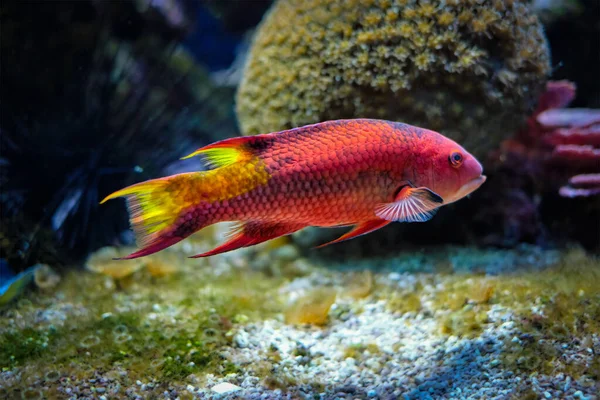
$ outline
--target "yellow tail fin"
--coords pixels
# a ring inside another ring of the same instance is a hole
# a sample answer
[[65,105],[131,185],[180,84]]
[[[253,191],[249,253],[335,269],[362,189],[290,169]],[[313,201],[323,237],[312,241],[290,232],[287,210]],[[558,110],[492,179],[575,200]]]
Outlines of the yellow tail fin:
[[101,204],[111,199],[122,197],[126,197],[131,226],[135,233],[136,243],[141,250],[124,258],[134,258],[153,253],[163,249],[183,239],[174,235],[177,220],[184,206],[181,196],[183,191],[189,190],[189,186],[197,173],[187,173],[138,183],[113,193],[102,200]]

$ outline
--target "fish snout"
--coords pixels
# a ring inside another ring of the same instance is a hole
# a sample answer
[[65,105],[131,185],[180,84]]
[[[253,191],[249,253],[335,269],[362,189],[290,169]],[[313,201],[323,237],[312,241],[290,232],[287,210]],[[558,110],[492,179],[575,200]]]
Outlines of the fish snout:
[[469,155],[465,161],[460,172],[459,183],[460,187],[454,193],[454,194],[445,199],[445,204],[449,204],[459,200],[475,191],[486,181],[486,177],[483,173],[483,167],[474,157]]
[[475,177],[463,184],[455,194],[451,199],[445,203],[448,204],[454,202],[470,194],[479,188],[486,180],[486,175],[480,175]]
[[463,174],[465,182],[468,182],[475,178],[482,176],[483,172],[483,167],[479,161],[473,156],[469,156],[465,161],[463,168],[464,173]]

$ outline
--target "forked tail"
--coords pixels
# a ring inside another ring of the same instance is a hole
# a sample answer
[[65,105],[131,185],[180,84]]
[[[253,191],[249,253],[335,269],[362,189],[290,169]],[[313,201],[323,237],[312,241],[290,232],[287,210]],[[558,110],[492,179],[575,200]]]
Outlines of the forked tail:
[[[245,193],[260,185],[264,185],[270,177],[257,154],[258,149],[264,148],[269,142],[263,144],[265,134],[251,137],[236,137],[217,142],[197,150],[185,158],[196,156],[202,156],[207,164],[213,167],[212,171],[186,173],[139,183],[118,191],[105,198],[101,203],[117,197],[126,197],[130,216],[130,221],[140,250],[122,259],[130,259],[152,254],[173,245],[210,223],[202,217],[183,215],[200,201],[211,203],[219,200],[232,198]],[[204,255],[211,255],[268,240],[268,235],[262,235],[259,242],[255,237],[251,240],[241,234],[236,237],[236,242]]]
[[135,233],[136,242],[140,250],[121,259],[131,259],[149,255],[164,249],[178,242],[193,233],[196,229],[183,229],[178,224],[178,220],[187,205],[185,199],[201,173],[193,172],[138,183],[118,191],[106,197],[100,204],[112,199],[120,197],[126,197],[131,226]]

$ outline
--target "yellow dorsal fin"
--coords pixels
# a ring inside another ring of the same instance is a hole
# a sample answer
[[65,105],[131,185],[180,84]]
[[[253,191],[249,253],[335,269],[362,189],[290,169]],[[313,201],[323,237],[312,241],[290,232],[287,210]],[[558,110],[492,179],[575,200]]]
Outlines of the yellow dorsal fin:
[[252,149],[248,144],[255,142],[258,137],[236,137],[214,143],[199,149],[189,155],[182,158],[183,159],[187,159],[199,155],[203,156],[207,164],[215,168],[225,167],[250,158],[255,154]]
[[200,149],[181,159],[187,159],[196,156],[200,155],[204,156],[205,162],[210,166],[214,168],[224,167],[233,164],[237,162],[241,159],[241,153],[238,149],[232,148],[214,148],[210,149]]

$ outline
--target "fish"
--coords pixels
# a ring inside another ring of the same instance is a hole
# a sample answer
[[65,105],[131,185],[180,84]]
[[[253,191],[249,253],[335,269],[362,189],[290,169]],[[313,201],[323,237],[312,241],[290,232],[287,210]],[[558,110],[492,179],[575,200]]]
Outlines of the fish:
[[257,244],[295,232],[309,226],[324,227],[352,226],[351,230],[340,237],[319,247],[347,240],[375,231],[393,222],[424,222],[432,218],[439,208],[465,197],[480,187],[486,180],[482,166],[475,157],[454,141],[436,132],[402,123],[375,119],[348,119],[323,122],[292,129],[253,136],[228,138],[198,149],[182,159],[201,156],[212,169],[179,174],[138,183],[110,194],[101,203],[120,197],[126,197],[132,227],[140,249],[121,259],[131,259],[152,254],[175,244],[203,228],[219,222],[237,222],[226,242],[211,250],[191,257],[206,257]]
[[36,272],[40,267],[40,265],[35,265],[16,275],[12,271],[9,267],[7,262],[3,259],[0,259],[0,307],[2,307],[14,300],[23,293],[25,289],[32,281]]

